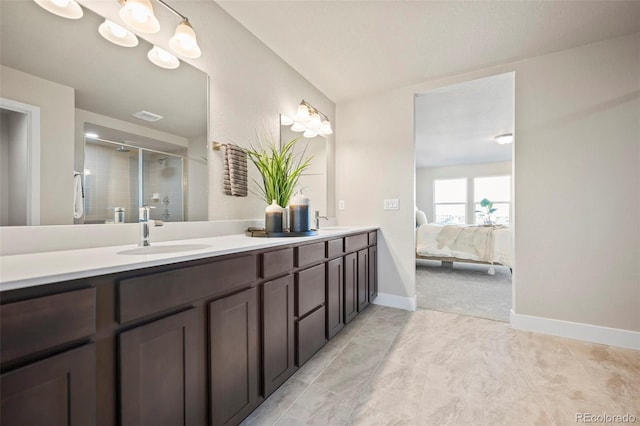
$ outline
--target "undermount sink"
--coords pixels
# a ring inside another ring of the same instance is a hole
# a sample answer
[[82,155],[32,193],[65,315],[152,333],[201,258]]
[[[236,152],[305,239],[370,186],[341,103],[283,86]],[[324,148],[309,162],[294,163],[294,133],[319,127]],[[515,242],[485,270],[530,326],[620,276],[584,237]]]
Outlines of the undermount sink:
[[210,245],[204,244],[177,244],[173,245],[153,245],[144,247],[140,247],[124,250],[116,253],[123,255],[141,255],[164,254],[192,251],[204,249],[211,247]]

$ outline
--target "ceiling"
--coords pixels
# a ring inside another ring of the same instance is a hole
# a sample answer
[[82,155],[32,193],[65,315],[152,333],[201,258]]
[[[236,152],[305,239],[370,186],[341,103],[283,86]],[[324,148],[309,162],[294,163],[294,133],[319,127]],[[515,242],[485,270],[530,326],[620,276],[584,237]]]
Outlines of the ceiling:
[[[114,45],[102,38],[96,29],[105,20],[85,7],[83,17],[75,21],[56,16],[44,10],[32,1],[1,1],[0,21],[1,61],[3,65],[75,88],[75,107],[187,138],[206,135],[207,109],[207,77],[205,73],[183,62],[179,68],[174,70],[161,69],[150,62],[145,55],[152,46],[142,39],[137,47],[127,48]],[[151,123],[130,116],[141,109],[164,116],[162,120]]]
[[512,144],[501,145],[496,142],[494,137],[501,134],[509,133],[513,134],[514,118],[514,73],[508,73],[440,88],[415,97],[415,141],[416,167],[440,167],[456,165],[511,161],[512,157]]
[[557,51],[605,39],[640,31],[640,1],[405,1],[393,0],[371,1],[321,1],[297,0],[287,1],[217,0],[218,4],[333,101],[342,102],[373,93],[498,64]]
[[[368,0],[345,1],[291,0],[287,1],[215,0],[232,16],[334,102],[338,103],[384,91],[443,77],[545,54],[640,31],[640,1],[435,1]],[[443,88],[415,98],[416,167],[434,167],[511,160],[512,145],[499,145],[492,138],[499,134],[513,132],[513,74]]]

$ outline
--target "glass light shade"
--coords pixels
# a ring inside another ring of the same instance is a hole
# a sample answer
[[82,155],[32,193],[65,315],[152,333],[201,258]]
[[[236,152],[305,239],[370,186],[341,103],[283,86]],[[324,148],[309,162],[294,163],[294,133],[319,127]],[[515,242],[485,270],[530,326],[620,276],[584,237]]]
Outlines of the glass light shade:
[[147,54],[148,59],[157,66],[168,69],[175,69],[179,67],[180,63],[177,57],[166,51],[156,46],[154,46]]
[[292,125],[291,129],[292,131],[297,132],[302,132],[306,130],[306,127],[302,124],[298,122],[296,122]]
[[307,122],[310,118],[310,114],[309,110],[307,106],[303,104],[300,104],[299,106],[296,114],[295,121],[303,123]]
[[281,125],[286,126],[288,126],[294,124],[294,122],[292,119],[285,115],[281,115],[281,120],[280,118],[281,124]]
[[38,5],[51,13],[65,18],[72,19],[80,19],[83,15],[83,11],[79,4],[74,0],[34,0]]
[[196,35],[193,29],[187,20],[185,20],[177,26],[174,36],[170,39],[169,44],[170,48],[176,53],[187,58],[197,58],[201,56],[201,50],[197,44]]
[[317,131],[310,129],[308,129],[304,131],[303,136],[306,138],[312,138],[318,136],[318,135]]
[[513,142],[513,136],[510,132],[509,134],[504,134],[496,136],[495,139],[499,144],[508,144]]
[[316,131],[316,132],[321,128],[322,122],[320,117],[318,113],[312,113],[310,117],[309,124],[308,122],[307,127]]
[[99,26],[98,31],[102,37],[114,44],[125,47],[134,47],[138,45],[138,38],[134,34],[123,27],[105,18],[105,21]]
[[328,120],[324,120],[321,125],[320,130],[317,132],[321,135],[328,135],[333,133],[331,126],[331,124]]
[[145,33],[156,33],[160,30],[160,26],[159,22],[155,16],[153,10],[150,0],[126,0],[125,4],[121,7],[119,14],[120,18],[130,27],[138,31]]

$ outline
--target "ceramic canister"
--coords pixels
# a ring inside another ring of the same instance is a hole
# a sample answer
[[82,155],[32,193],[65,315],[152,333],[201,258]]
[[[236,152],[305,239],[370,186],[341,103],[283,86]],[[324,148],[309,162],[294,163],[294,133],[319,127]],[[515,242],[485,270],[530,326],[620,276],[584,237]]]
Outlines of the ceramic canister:
[[291,232],[305,232],[310,230],[309,217],[309,199],[300,192],[289,200],[289,227]]
[[265,231],[273,233],[276,232],[283,232],[283,209],[277,204],[276,200],[273,200],[271,205],[267,206],[265,210]]

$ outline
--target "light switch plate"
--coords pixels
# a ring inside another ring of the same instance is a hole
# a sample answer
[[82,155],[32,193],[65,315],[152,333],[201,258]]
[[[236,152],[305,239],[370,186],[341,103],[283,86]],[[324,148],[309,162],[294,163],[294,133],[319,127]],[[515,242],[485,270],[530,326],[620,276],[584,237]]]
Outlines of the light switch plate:
[[399,210],[399,200],[397,199],[384,199],[384,201],[383,206],[384,210]]
[[341,210],[345,210],[345,201],[343,200],[339,200],[338,209]]

